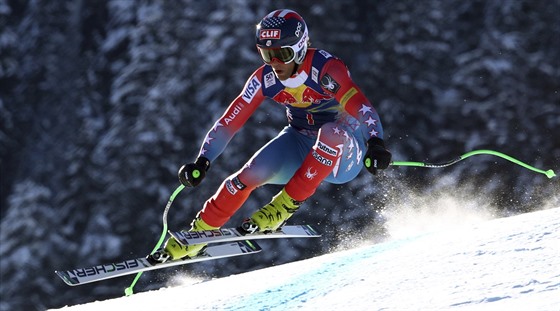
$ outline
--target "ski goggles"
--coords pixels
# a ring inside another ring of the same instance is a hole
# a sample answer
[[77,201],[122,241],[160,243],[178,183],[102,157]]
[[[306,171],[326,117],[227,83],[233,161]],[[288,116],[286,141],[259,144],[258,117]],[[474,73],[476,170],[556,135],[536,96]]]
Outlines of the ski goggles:
[[292,62],[295,58],[295,53],[292,48],[288,46],[289,47],[273,48],[269,48],[265,49],[257,47],[262,58],[265,63],[269,64],[275,59],[285,64]]

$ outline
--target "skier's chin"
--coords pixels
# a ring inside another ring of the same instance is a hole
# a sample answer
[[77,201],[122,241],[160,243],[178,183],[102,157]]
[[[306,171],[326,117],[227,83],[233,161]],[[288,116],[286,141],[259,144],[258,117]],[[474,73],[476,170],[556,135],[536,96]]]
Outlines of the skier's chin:
[[279,70],[273,69],[275,74],[279,80],[283,81],[288,79],[289,77],[285,70],[283,70],[277,69]]

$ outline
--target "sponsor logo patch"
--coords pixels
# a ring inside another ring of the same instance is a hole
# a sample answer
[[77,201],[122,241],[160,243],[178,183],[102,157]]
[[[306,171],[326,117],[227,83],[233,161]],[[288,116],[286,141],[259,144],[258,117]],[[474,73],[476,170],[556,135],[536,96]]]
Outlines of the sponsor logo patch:
[[259,32],[259,38],[260,40],[273,39],[280,39],[281,37],[281,30],[279,29],[261,29]]
[[[305,175],[306,178],[310,180],[314,179],[315,177],[318,173],[316,169],[309,167],[306,172]],[[311,170],[313,169],[313,171]]]
[[327,57],[327,59],[332,57],[333,56],[329,53],[323,50],[319,50],[319,53],[325,57],[326,59]]
[[333,165],[333,161],[326,158],[320,155],[315,151],[314,150],[312,154],[314,158],[322,164],[327,166],[331,166]]
[[318,144],[318,149],[328,154],[333,156],[337,156],[338,155],[338,151],[336,149],[332,148],[329,146],[319,141]]
[[311,72],[311,76],[312,80],[316,83],[320,83],[318,81],[319,72],[317,68],[313,67],[312,68]]
[[258,91],[261,87],[261,83],[259,81],[256,77],[253,77],[246,85],[245,89],[243,93],[242,97],[245,102],[250,103]]
[[242,190],[246,188],[246,185],[241,182],[239,178],[239,177],[236,176],[236,177],[232,179],[232,183],[237,189]]
[[338,93],[336,92],[340,89],[340,85],[327,73],[321,79],[321,86],[322,86],[329,91],[333,93]]
[[227,180],[225,184],[226,187],[228,191],[229,192],[233,195],[235,195],[237,192],[237,188],[233,185],[231,180]]
[[233,108],[233,109],[230,114],[227,115],[224,119],[224,120],[226,124],[227,125],[232,122],[241,111],[242,110],[244,106],[242,103],[237,103]]
[[264,82],[265,88],[268,88],[276,83],[275,76],[273,72],[269,72],[271,73],[267,73],[264,77]]

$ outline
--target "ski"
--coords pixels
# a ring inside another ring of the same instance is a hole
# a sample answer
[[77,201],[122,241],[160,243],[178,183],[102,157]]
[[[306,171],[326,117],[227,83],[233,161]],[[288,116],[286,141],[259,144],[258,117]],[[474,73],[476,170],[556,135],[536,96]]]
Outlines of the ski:
[[243,231],[236,228],[224,228],[213,230],[196,232],[180,231],[169,231],[169,234],[175,238],[179,243],[185,246],[190,245],[206,243],[219,243],[246,240],[270,239],[281,238],[301,238],[320,237],[321,235],[315,228],[309,225],[285,225],[277,231],[267,233],[259,232],[251,234],[248,234]]
[[216,259],[257,253],[261,251],[260,246],[254,242],[246,241],[235,241],[230,243],[209,245],[203,253],[197,257],[152,264],[145,258],[140,258],[83,268],[64,271],[54,271],[67,285],[75,286],[141,272],[160,269]]

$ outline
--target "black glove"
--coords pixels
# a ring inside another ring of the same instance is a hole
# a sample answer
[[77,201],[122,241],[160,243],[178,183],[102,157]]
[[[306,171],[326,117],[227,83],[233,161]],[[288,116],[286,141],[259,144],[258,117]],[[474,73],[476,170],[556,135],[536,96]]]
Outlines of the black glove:
[[204,178],[206,173],[210,166],[210,162],[207,158],[203,157],[199,157],[194,163],[185,164],[180,168],[178,172],[178,176],[180,181],[184,186],[191,187],[195,187],[199,185]]
[[368,140],[367,145],[367,149],[366,153],[364,157],[364,165],[369,172],[373,174],[377,174],[377,169],[384,169],[388,167],[391,161],[392,156],[390,152],[385,148],[384,143],[382,139],[375,137],[373,137]]

